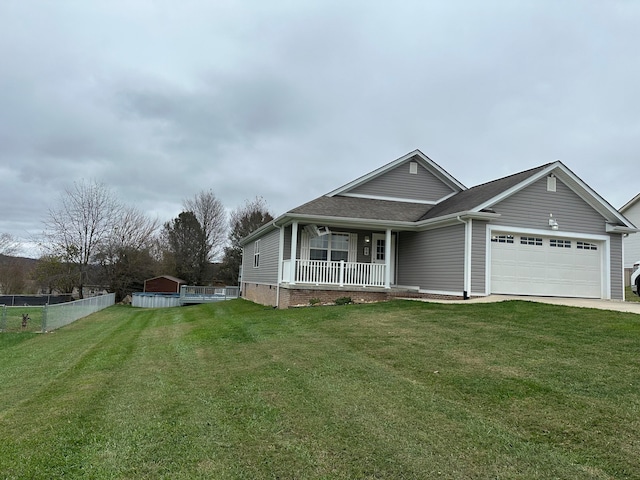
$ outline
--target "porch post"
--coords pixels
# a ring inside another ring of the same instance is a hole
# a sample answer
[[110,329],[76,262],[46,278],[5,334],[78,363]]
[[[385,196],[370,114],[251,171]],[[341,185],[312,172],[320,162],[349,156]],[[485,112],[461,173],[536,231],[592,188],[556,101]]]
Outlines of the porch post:
[[385,288],[390,289],[391,269],[391,229],[386,229],[385,244]]
[[289,285],[295,285],[296,273],[296,254],[297,248],[298,226],[298,222],[293,220],[292,225],[291,252],[290,259],[291,259]]

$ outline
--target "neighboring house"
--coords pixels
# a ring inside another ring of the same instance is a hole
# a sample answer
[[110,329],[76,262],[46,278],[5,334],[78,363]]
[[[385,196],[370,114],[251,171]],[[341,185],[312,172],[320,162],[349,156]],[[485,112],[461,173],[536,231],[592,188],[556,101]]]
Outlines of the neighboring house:
[[164,293],[180,293],[180,287],[183,285],[187,285],[187,282],[175,277],[167,275],[163,275],[149,279],[144,281],[144,292]]
[[327,194],[291,210],[243,238],[242,295],[249,300],[282,308],[309,303],[310,298],[329,302],[348,295],[354,302],[413,296],[456,298],[504,294],[623,299],[622,236],[636,231],[634,225],[604,200],[561,162],[557,161],[468,189],[424,154],[416,150]]
[[[640,234],[638,235],[630,235],[624,238],[623,242],[624,246],[624,268],[630,270],[633,268],[633,264],[640,261]],[[640,194],[638,194],[618,210],[635,225],[640,225]]]

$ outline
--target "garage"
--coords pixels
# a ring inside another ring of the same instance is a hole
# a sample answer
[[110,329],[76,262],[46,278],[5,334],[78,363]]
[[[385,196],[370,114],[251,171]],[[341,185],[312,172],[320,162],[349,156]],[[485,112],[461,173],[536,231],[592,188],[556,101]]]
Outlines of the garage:
[[543,236],[504,232],[491,232],[491,293],[502,294],[596,298],[602,298],[602,279],[603,275],[602,256],[603,242],[583,239]]

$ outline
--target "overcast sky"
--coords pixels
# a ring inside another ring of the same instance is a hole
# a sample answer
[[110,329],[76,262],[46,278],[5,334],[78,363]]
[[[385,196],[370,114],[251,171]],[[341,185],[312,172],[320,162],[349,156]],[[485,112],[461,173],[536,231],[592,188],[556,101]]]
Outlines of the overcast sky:
[[617,209],[639,192],[640,146],[640,2],[631,0],[439,1],[194,1],[96,1],[0,0],[0,230],[25,240],[42,231],[42,222],[66,186],[80,180],[96,180],[109,186],[119,198],[166,222],[180,213],[183,199],[210,188],[229,210],[256,196],[263,196],[276,216],[418,148],[467,187],[560,159]]

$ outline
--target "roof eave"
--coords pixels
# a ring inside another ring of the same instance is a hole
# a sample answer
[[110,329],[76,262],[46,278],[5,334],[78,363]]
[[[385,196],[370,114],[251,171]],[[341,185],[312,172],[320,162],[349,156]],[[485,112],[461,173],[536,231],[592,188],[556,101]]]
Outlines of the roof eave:
[[615,225],[607,223],[606,226],[606,232],[609,233],[614,233],[631,234],[635,233],[640,232],[640,229],[617,225]]
[[295,221],[312,223],[324,225],[367,228],[390,228],[397,231],[418,231],[432,228],[436,228],[445,224],[472,219],[489,221],[500,217],[502,215],[494,213],[465,211],[420,221],[396,221],[362,218],[289,213],[284,214],[256,230],[240,241],[240,245],[245,245],[276,228],[281,228]]

